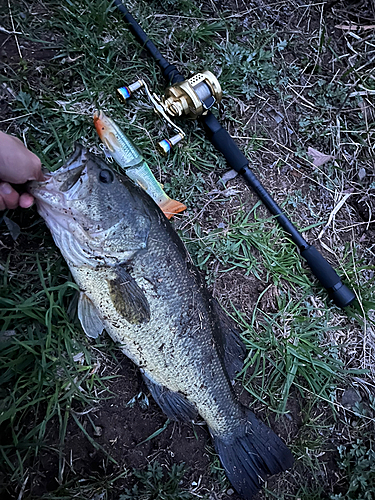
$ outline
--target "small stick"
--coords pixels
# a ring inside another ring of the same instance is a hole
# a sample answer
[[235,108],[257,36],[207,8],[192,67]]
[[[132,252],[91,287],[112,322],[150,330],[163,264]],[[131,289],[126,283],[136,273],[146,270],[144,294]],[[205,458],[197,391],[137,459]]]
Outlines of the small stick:
[[12,13],[10,4],[10,0],[8,0],[8,5],[10,18],[15,39],[19,55],[20,59],[23,59],[22,52],[21,54],[20,46],[18,40],[17,33],[15,29],[15,26]]

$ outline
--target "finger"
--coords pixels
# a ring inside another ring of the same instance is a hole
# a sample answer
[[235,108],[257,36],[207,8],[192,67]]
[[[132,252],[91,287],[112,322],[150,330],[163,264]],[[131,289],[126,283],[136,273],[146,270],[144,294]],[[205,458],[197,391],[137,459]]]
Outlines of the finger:
[[7,183],[0,183],[0,196],[1,196],[6,208],[10,209],[14,209],[18,207],[19,201],[19,194]]
[[35,154],[28,150],[18,138],[0,132],[0,178],[5,182],[17,184],[22,184],[29,180],[42,180],[41,165],[41,161]]
[[28,193],[22,193],[19,199],[19,206],[22,208],[28,208],[32,206],[34,202],[34,197]]
[[30,168],[28,174],[28,176],[26,180],[33,180],[42,181],[43,179],[43,174],[41,168],[41,161],[38,156],[34,155],[36,154],[30,152]]
[[14,178],[9,181],[18,184],[22,184],[28,181],[36,180],[38,181],[42,181],[44,177],[41,168],[41,161],[38,156],[33,153],[25,149],[23,152],[22,158],[19,157],[14,159],[15,164],[18,165],[18,169],[12,174]]
[[38,175],[36,179],[36,180],[41,182],[44,181],[45,181],[45,175],[43,171],[41,170],[40,170]]

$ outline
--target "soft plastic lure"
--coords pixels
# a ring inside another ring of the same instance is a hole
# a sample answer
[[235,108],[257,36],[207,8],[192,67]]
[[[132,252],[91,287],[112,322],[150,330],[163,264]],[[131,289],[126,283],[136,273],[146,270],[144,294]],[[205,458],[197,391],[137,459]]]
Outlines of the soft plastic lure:
[[159,206],[169,220],[172,216],[185,210],[187,206],[170,198],[164,191],[161,184],[157,181],[140,152],[132,142],[126,136],[113,120],[108,117],[101,111],[94,113],[94,122],[96,130],[101,140],[106,147],[110,155],[132,180],[147,192]]

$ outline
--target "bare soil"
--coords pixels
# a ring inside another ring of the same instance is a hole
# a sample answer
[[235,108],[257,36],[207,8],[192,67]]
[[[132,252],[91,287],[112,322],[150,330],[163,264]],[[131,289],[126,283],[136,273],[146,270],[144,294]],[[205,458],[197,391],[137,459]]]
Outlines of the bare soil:
[[[208,434],[205,428],[198,425],[192,426],[174,423],[170,423],[162,433],[147,442],[143,442],[164,426],[167,419],[150,396],[149,406],[142,408],[138,402],[131,406],[127,403],[141,391],[148,392],[136,368],[127,358],[119,353],[119,365],[112,371],[118,375],[113,384],[109,384],[110,398],[102,403],[89,414],[90,419],[85,415],[79,416],[80,423],[95,442],[102,446],[102,451],[95,448],[74,421],[70,420],[64,445],[64,455],[67,459],[65,482],[78,476],[83,480],[93,476],[99,479],[107,476],[116,475],[126,470],[143,469],[156,460],[168,471],[174,463],[186,463],[188,470],[186,477],[186,485],[200,481],[206,476],[210,461],[209,455],[205,448],[208,441]],[[60,487],[57,480],[58,462],[58,455],[44,452],[32,469],[35,478],[31,496],[37,498],[48,492],[56,491]],[[116,487],[109,498],[117,499],[122,487],[130,487],[135,483],[130,475],[123,480],[116,483]],[[55,444],[57,437],[55,428],[51,426],[47,441]]]

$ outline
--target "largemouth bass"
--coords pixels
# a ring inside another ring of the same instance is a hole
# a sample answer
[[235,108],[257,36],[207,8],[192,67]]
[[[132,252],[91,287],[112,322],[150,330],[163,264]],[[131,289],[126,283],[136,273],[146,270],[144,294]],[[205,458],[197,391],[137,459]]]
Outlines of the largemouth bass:
[[200,415],[207,423],[218,454],[228,477],[236,490],[247,500],[251,499],[265,478],[285,470],[292,465],[293,459],[289,449],[271,429],[256,419],[253,413],[238,402],[233,391],[231,381],[237,371],[242,367],[245,349],[232,323],[206,289],[203,279],[192,264],[184,245],[159,208],[147,194],[124,176],[117,175],[102,161],[79,147],[65,166],[47,176],[43,182],[31,182],[29,190],[36,200],[38,210],[48,226],[80,289],[78,316],[87,335],[95,338],[105,329],[128,357],[140,368],[150,392],[161,408],[170,419],[188,421]]
[[94,113],[94,123],[97,133],[110,154],[116,162],[132,180],[147,192],[159,206],[168,219],[174,215],[185,210],[186,206],[179,202],[170,198],[164,191],[162,186],[156,179],[140,152],[114,121],[107,116],[101,111]]

